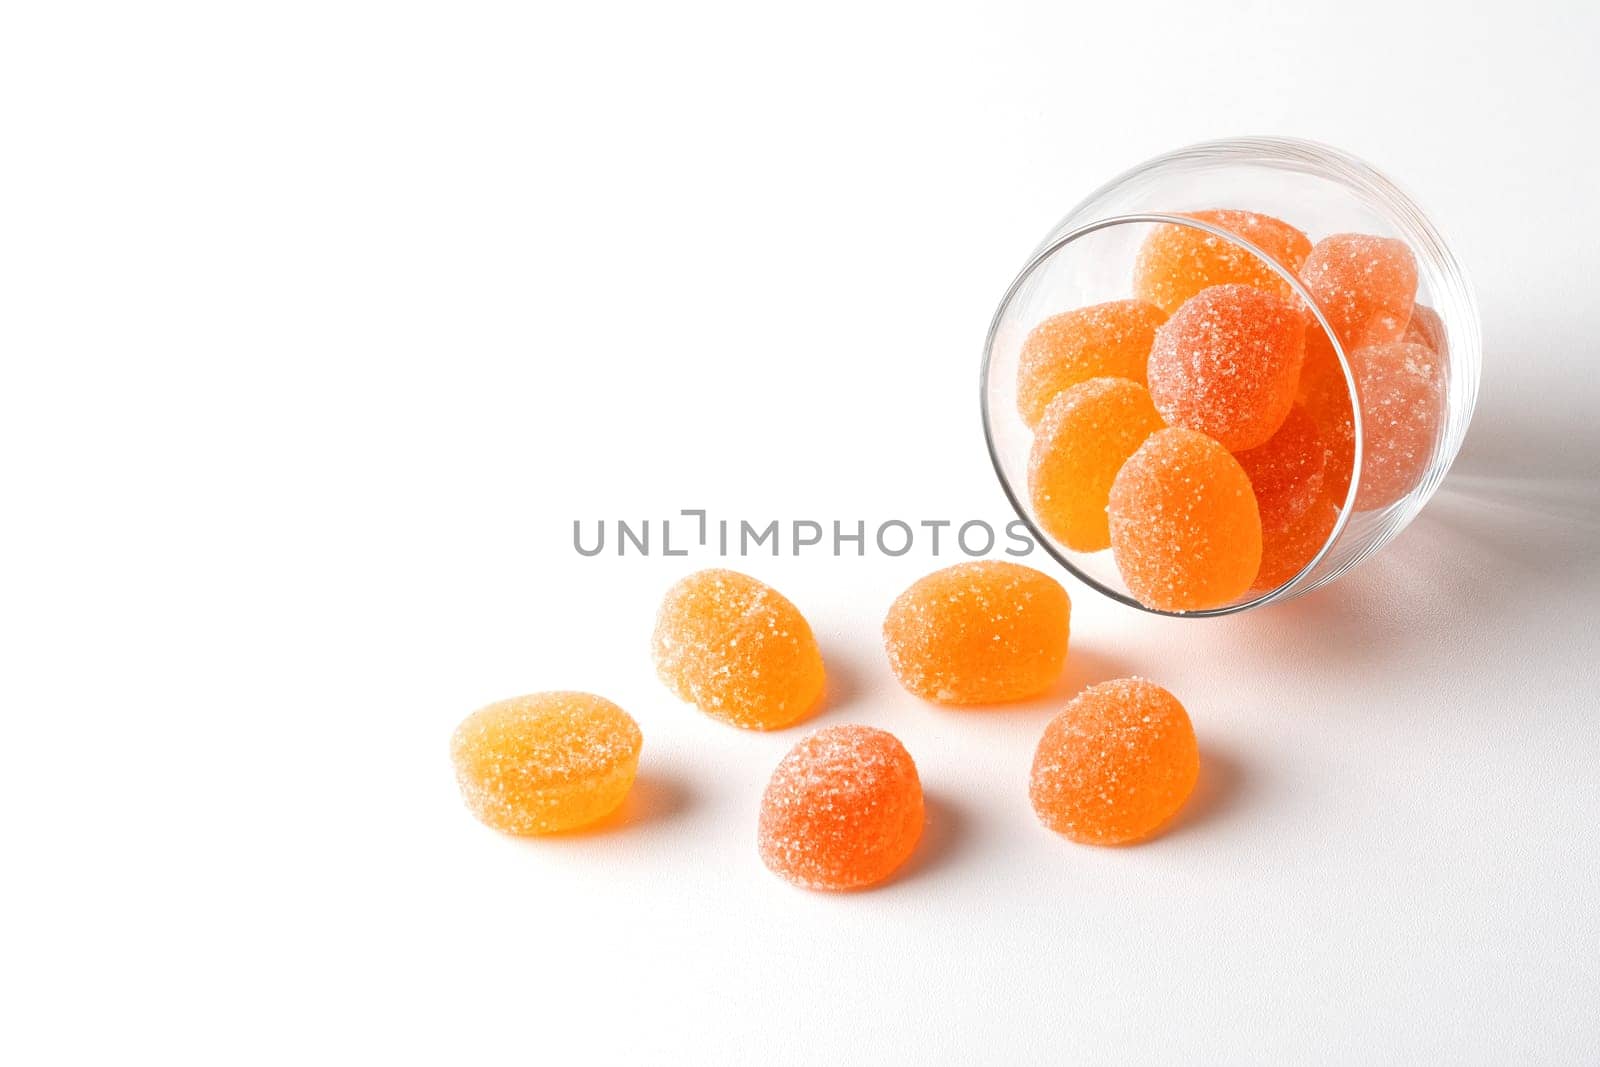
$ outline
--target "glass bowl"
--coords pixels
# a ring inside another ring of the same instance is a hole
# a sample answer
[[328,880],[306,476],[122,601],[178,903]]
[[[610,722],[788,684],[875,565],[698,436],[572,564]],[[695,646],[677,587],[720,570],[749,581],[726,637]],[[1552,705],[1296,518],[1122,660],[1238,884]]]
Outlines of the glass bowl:
[[[1046,552],[1091,588],[1140,610],[1197,617],[1222,616],[1294,597],[1324,586],[1378,552],[1413,520],[1440,484],[1462,443],[1475,403],[1481,371],[1481,338],[1476,300],[1464,270],[1434,226],[1409,196],[1372,167],[1338,150],[1312,142],[1280,138],[1245,138],[1197,144],[1153,159],[1111,180],[1079,204],[1050,232],[1006,292],[990,327],[980,376],[983,425],[990,456],[1008,499]],[[1237,245],[1283,279],[1311,312],[1339,362],[1352,403],[1355,438],[1354,473],[1337,521],[1320,551],[1296,575],[1271,590],[1255,591],[1225,605],[1185,612],[1163,611],[1138,603],[1121,580],[1110,551],[1087,553],[1070,549],[1046,533],[1031,507],[1027,467],[1033,435],[1017,409],[1017,378],[1023,340],[1040,321],[1062,311],[1131,296],[1134,256],[1155,227],[1173,225],[1195,229]],[[1362,463],[1362,411],[1348,357],[1306,289],[1294,275],[1247,241],[1211,224],[1178,213],[1222,208],[1242,209],[1283,218],[1315,241],[1333,232],[1371,234],[1402,240],[1415,255],[1418,279],[1416,302],[1438,313],[1445,405],[1423,474],[1403,497],[1377,510],[1356,510]]]

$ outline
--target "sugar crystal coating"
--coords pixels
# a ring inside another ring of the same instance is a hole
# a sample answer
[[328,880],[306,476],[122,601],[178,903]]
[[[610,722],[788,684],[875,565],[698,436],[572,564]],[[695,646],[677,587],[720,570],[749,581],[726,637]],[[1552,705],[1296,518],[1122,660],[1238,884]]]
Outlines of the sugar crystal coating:
[[[1444,417],[1445,382],[1443,356],[1425,345],[1405,341],[1359,347],[1348,354],[1362,408],[1363,462],[1355,509],[1376,511],[1401,499],[1419,482],[1427,467]],[[1307,411],[1317,423],[1330,451],[1324,489],[1341,503],[1348,491],[1353,467],[1355,430],[1347,382],[1325,337],[1320,344],[1313,344],[1300,385],[1300,396]]]
[[1256,448],[1236,453],[1236,457],[1248,476],[1255,494],[1263,530],[1279,529],[1288,525],[1305,513],[1319,497],[1323,484],[1328,451],[1315,421],[1297,404],[1271,439]]
[[706,569],[685,577],[667,592],[658,614],[652,643],[658,677],[678,695],[708,714],[739,727],[764,730],[785,727],[816,709],[824,692],[824,666],[810,626],[796,607],[778,592],[752,577],[727,569]]
[[846,890],[866,887],[885,880],[912,854],[922,833],[925,818],[924,797],[915,764],[901,743],[887,732],[857,724],[826,727],[801,741],[778,763],[761,800],[758,836],[759,853],[765,865],[780,877],[807,889]]
[[1199,775],[1199,752],[1193,728],[1185,709],[1169,691],[1145,679],[1125,678],[1088,687],[1049,722],[1036,750],[1030,781],[1030,800],[1043,825],[1079,843],[1106,845],[1128,844],[1151,836],[1180,809],[1193,790]]
[[[1242,284],[1266,290],[1289,300],[1293,295],[1292,288],[1267,265],[1242,246],[1192,227],[1164,223],[1154,228],[1137,255],[1134,276],[1134,295],[1170,314],[1203,289],[1220,284]],[[1292,273],[1298,271],[1313,246],[1304,233],[1278,218],[1254,212],[1226,209],[1189,212],[1186,216],[1218,226],[1256,245]]]
[[1323,547],[1337,522],[1339,510],[1330,497],[1324,496],[1313,502],[1306,512],[1286,526],[1263,531],[1262,562],[1251,588],[1259,593],[1271,591],[1294,577]]
[[1117,473],[1109,499],[1110,533],[1115,562],[1132,595],[1144,606],[1176,612],[1207,609],[1225,604],[1246,591],[1258,572],[1262,548],[1262,529],[1256,501],[1248,476],[1235,458],[1216,441],[1189,429],[1171,428],[1154,432]]
[[633,719],[617,705],[596,695],[558,690],[518,697],[489,705],[466,718],[452,735],[451,754],[462,796],[472,813],[490,827],[514,835],[544,834],[584,826],[608,814],[622,802],[635,777],[643,737]]
[[1334,234],[1316,243],[1301,270],[1301,280],[1347,350],[1366,345],[1399,340],[1407,329],[1417,288],[1416,261],[1409,247],[1402,241],[1363,234]]
[[1166,317],[1160,309],[1137,300],[1120,300],[1088,306],[1052,316],[1034,328],[1024,342],[1020,356],[1017,387],[1018,409],[1030,429],[1037,424],[1050,401],[1063,390],[1092,377],[1121,377],[1143,384],[1155,330]]
[[1229,284],[1208,288],[1186,302],[1157,332],[1148,364],[1148,388],[1156,408],[1168,424],[1199,430],[1234,452],[1264,444],[1284,421],[1293,402],[1303,357],[1305,332],[1303,317],[1294,302],[1250,286]]
[[1038,425],[1029,459],[1028,483],[1035,516],[1046,532],[1068,547],[1080,551],[1097,551],[1110,546],[1106,508],[1111,486],[1119,468],[1150,434],[1164,426],[1145,389],[1135,382],[1119,378],[1094,378],[1068,388],[1052,401]]
[[1037,570],[1004,561],[974,561],[939,570],[915,582],[893,602],[883,626],[884,644],[892,671],[906,690],[927,700],[948,704],[996,703],[1027,698],[1047,690],[1060,675],[1069,647],[1070,600],[1060,584]]
[[1405,496],[1420,481],[1429,464],[1444,415],[1445,380],[1439,356],[1425,345],[1399,342],[1357,348],[1351,357],[1362,407],[1364,453],[1356,505],[1358,511],[1384,508]]

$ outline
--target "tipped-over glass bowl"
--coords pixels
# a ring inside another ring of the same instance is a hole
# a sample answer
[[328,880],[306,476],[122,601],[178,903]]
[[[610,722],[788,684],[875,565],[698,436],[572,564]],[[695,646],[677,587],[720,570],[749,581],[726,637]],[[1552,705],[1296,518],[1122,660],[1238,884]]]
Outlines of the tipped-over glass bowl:
[[[1437,488],[1461,446],[1474,406],[1481,371],[1481,339],[1476,301],[1464,271],[1431,222],[1403,191],[1367,164],[1327,146],[1292,139],[1250,138],[1199,144],[1155,158],[1119,176],[1089,196],[1055,227],[1007,291],[991,324],[982,369],[981,394],[984,428],[990,455],[1008,498],[1044,549],[1084,583],[1128,605],[1155,612],[1131,597],[1109,551],[1075,552],[1047,534],[1035,514],[1028,488],[1028,461],[1033,435],[1017,410],[1017,378],[1023,341],[1034,327],[1051,315],[1088,305],[1131,297],[1135,255],[1155,227],[1174,224],[1202,231],[1242,247],[1286,281],[1317,319],[1341,365],[1352,400],[1356,437],[1355,471],[1338,519],[1323,548],[1297,575],[1272,590],[1254,591],[1229,604],[1180,614],[1205,617],[1223,615],[1294,597],[1328,584],[1388,544],[1419,512]],[[1362,413],[1347,355],[1299,280],[1248,242],[1205,222],[1176,214],[1209,209],[1237,209],[1277,216],[1306,233],[1313,242],[1333,233],[1360,233],[1400,239],[1414,252],[1418,276],[1417,303],[1435,309],[1442,325],[1445,404],[1425,471],[1407,495],[1379,510],[1355,511],[1362,456]]]

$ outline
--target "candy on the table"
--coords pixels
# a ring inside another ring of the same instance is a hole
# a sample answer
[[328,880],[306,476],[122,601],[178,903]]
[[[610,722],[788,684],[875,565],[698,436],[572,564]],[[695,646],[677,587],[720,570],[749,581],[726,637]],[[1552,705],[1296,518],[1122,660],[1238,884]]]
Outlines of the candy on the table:
[[1047,690],[1060,675],[1068,649],[1070,610],[1069,596],[1058,582],[1031,568],[1004,561],[974,561],[939,570],[915,582],[896,599],[889,610],[882,631],[890,667],[904,689],[927,700],[948,704],[996,703],[1026,698]]
[[1281,425],[1293,403],[1303,357],[1305,332],[1303,314],[1291,300],[1250,286],[1233,284],[1208,287],[1188,301],[1157,331],[1148,365],[1148,388],[1156,408],[1168,424],[1198,430],[1235,452],[1265,443]]
[[1263,544],[1261,564],[1252,587],[1256,592],[1269,592],[1292,578],[1315,557],[1327,540],[1338,518],[1339,510],[1332,498],[1324,496],[1318,499],[1299,517],[1286,526],[1263,531]]
[[1446,333],[1441,317],[1434,309],[1417,303],[1412,309],[1411,317],[1405,332],[1401,339],[1408,342],[1424,344],[1436,353],[1442,354],[1446,352]]
[[1096,551],[1110,546],[1106,506],[1112,482],[1123,463],[1151,433],[1164,426],[1144,387],[1128,379],[1104,377],[1078,383],[1055,397],[1038,425],[1030,454],[1028,477],[1029,491],[1037,519],[1047,533],[1075,551]]
[[[1362,404],[1363,462],[1355,506],[1357,510],[1376,510],[1392,504],[1416,486],[1431,459],[1435,438],[1444,415],[1445,381],[1442,356],[1422,343],[1396,342],[1360,347],[1348,354]],[[1330,452],[1323,486],[1333,499],[1342,503],[1349,487],[1354,455],[1354,427],[1348,385],[1324,336],[1319,345],[1312,333],[1307,333],[1312,347],[1299,389],[1302,403],[1318,425]]]
[[780,761],[762,797],[758,838],[760,857],[770,870],[794,884],[810,889],[843,890],[862,888],[885,880],[912,854],[923,830],[925,813],[923,793],[914,762],[900,742],[887,732],[857,724],[827,727],[802,740]]
[[1134,597],[1147,607],[1168,611],[1200,610],[1225,604],[1246,591],[1258,572],[1262,547],[1262,532],[1258,509],[1248,476],[1235,458],[1215,440],[1189,429],[1173,428],[1154,432],[1124,465],[1114,481],[1109,500],[1110,533],[1115,564]]
[[484,707],[464,720],[452,735],[451,752],[458,783],[467,806],[485,824],[509,834],[532,835],[568,830],[594,822],[619,807],[634,780],[642,742],[638,726],[624,710],[604,698],[583,692],[557,691],[512,698]]
[[[1188,299],[1208,287],[1223,284],[1251,285],[1290,299],[1293,289],[1264,262],[1240,245],[1192,227],[1166,224],[1155,227],[1137,254],[1134,277],[1134,294],[1170,314]],[[1313,246],[1306,235],[1287,223],[1272,216],[1241,210],[1205,210],[1182,214],[1216,225],[1254,244],[1292,273],[1298,271]]]
[[1199,775],[1199,752],[1193,728],[1185,709],[1169,691],[1142,678],[1126,678],[1094,685],[1076,696],[1047,726],[1037,748],[1030,781],[1030,799],[1043,825],[1079,843],[1106,845],[1130,843],[1151,836],[1180,809],[1193,790]]
[[1143,384],[1154,332],[1166,317],[1157,307],[1135,300],[1119,300],[1076,309],[1047,318],[1030,332],[1021,349],[1017,388],[1018,409],[1028,427],[1036,426],[1049,402],[1062,391],[1082,381],[1103,376],[1126,378]]
[[1417,287],[1417,270],[1414,255],[1403,241],[1362,234],[1334,234],[1316,243],[1301,270],[1300,279],[1328,320],[1346,351],[1365,345],[1399,340],[1405,333],[1410,318]]
[[740,727],[765,730],[785,727],[817,708],[824,690],[824,666],[810,626],[797,608],[777,591],[751,577],[728,569],[706,569],[685,577],[668,591],[660,608],[652,641],[658,677],[678,695],[708,714]]
[[1316,422],[1297,404],[1271,439],[1256,448],[1236,453],[1236,457],[1249,478],[1256,497],[1263,531],[1285,527],[1303,515],[1317,499],[1322,489],[1327,452]]

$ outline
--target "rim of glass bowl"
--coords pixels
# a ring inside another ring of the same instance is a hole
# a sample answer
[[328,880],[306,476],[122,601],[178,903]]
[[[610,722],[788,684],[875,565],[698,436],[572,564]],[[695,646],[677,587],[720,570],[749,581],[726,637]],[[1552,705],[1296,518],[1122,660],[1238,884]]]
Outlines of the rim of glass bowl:
[[986,448],[1003,490],[1017,515],[1048,554],[1081,581],[1101,593],[1140,611],[1171,617],[1203,618],[1229,615],[1281,599],[1317,567],[1338,540],[1347,525],[1359,490],[1363,440],[1361,406],[1352,399],[1354,450],[1351,482],[1337,521],[1318,553],[1290,580],[1258,596],[1219,607],[1186,611],[1170,611],[1146,606],[1128,594],[1108,586],[1079,568],[1037,524],[1010,481],[995,445],[988,398],[991,359],[1000,327],[1014,298],[1034,273],[1066,246],[1090,234],[1116,226],[1163,224],[1197,229],[1247,250],[1286,282],[1319,323],[1331,343],[1351,397],[1356,397],[1354,376],[1343,348],[1323,313],[1298,278],[1259,247],[1232,232],[1199,219],[1164,213],[1132,213],[1106,217],[1074,228],[1042,247],[1010,284],[998,306],[987,335],[980,376],[980,404]]

